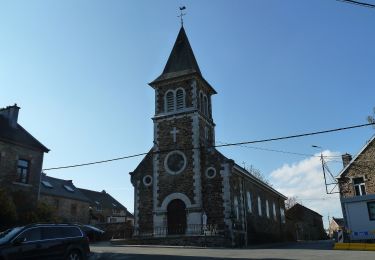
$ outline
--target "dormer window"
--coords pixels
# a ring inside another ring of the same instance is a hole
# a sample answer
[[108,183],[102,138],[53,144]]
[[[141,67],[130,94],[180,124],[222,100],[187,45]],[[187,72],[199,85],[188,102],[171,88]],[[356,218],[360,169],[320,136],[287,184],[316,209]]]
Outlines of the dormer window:
[[361,196],[366,195],[364,179],[363,177],[359,177],[357,178],[353,178],[353,183],[355,191],[355,195],[357,196]]

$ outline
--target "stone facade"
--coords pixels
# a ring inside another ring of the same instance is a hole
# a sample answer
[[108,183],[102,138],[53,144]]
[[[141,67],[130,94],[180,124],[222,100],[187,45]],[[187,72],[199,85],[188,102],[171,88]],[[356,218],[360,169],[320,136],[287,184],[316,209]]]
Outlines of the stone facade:
[[[239,246],[262,241],[278,241],[284,239],[285,227],[280,212],[284,210],[285,197],[266,184],[256,178],[215,149],[215,125],[212,118],[211,96],[217,93],[201,74],[183,28],[182,27],[162,75],[149,85],[155,90],[154,145],[150,151],[131,174],[131,181],[134,187],[135,235],[139,237],[167,237],[179,235],[181,238],[164,240],[171,244],[177,244],[182,241],[201,241],[200,237],[211,236],[214,245],[218,240],[223,245]],[[263,215],[257,213],[259,196]],[[187,239],[195,235],[195,239]],[[252,205],[250,210],[246,205]]]
[[340,192],[340,196],[343,198],[355,197],[355,192],[353,183],[353,179],[359,177],[364,177],[366,194],[375,194],[375,142],[373,138],[366,146],[366,148],[361,152],[358,155],[355,159],[345,170],[345,174],[341,174],[339,180]]
[[345,229],[344,227],[345,232],[344,236],[345,240],[357,240],[355,241],[375,240],[373,233],[375,229],[375,146],[375,136],[373,136],[364,146],[358,154],[352,159],[350,155],[347,154],[343,155],[343,169],[337,177],[340,191],[340,200],[344,219]]
[[316,212],[297,203],[292,207],[286,211],[286,216],[288,220],[288,238],[294,241],[301,240],[322,240],[327,238],[327,236],[324,229],[323,224],[322,216]]
[[60,221],[65,222],[78,222],[84,224],[89,224],[89,205],[90,205],[88,201],[83,201],[66,198],[59,196],[60,197],[41,194],[40,201],[45,203],[55,209],[55,214],[59,219]]
[[19,215],[23,215],[26,211],[32,211],[36,206],[39,195],[39,186],[41,175],[44,153],[50,151],[40,143],[32,136],[17,122],[19,107],[15,105],[0,109],[0,188],[7,190],[11,195],[18,211]]

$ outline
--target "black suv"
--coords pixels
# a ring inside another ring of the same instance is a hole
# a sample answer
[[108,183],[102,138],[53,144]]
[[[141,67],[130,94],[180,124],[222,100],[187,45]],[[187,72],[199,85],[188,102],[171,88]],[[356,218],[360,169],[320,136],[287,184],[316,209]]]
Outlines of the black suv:
[[81,230],[79,226],[67,224],[33,224],[25,226],[13,228],[0,233],[0,260],[15,259],[69,259],[73,260],[80,259],[87,259],[90,253],[89,243],[85,233]]

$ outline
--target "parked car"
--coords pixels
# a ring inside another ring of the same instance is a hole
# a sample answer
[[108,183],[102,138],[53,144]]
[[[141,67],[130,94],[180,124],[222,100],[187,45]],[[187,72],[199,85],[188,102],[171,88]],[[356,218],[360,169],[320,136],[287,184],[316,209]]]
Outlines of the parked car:
[[63,224],[33,224],[25,226],[13,228],[0,233],[0,260],[17,259],[63,259],[80,260],[87,259],[90,254],[90,250],[88,240],[84,232],[77,225]]
[[103,234],[106,232],[94,226],[90,225],[85,225],[81,224],[80,226],[81,230],[85,232],[85,233],[89,239],[89,242],[99,241],[102,240],[103,236]]

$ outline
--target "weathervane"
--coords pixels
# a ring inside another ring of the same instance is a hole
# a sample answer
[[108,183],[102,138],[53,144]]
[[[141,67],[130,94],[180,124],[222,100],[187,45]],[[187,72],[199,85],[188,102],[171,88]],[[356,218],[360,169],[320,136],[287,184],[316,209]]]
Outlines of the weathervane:
[[179,6],[180,11],[180,15],[176,17],[180,17],[181,21],[181,25],[183,28],[183,16],[187,14],[185,13],[181,12],[187,8],[184,6],[180,7]]

